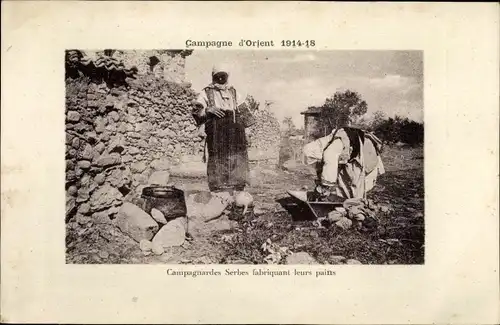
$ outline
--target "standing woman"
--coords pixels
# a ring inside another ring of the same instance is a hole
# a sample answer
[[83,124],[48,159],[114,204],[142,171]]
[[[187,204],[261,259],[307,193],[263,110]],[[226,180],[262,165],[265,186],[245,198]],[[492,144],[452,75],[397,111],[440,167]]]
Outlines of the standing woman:
[[193,116],[199,126],[205,125],[208,156],[207,167],[208,184],[211,192],[229,192],[232,196],[235,191],[243,191],[247,183],[249,170],[246,134],[246,129],[254,123],[253,116],[246,107],[240,106],[236,89],[228,84],[229,73],[224,68],[214,67],[212,73],[212,81],[200,94],[194,105]]

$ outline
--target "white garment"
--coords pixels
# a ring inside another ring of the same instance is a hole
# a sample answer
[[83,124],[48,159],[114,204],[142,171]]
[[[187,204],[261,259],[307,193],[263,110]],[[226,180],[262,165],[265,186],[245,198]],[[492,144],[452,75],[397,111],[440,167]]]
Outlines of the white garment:
[[323,155],[322,180],[322,184],[328,186],[333,186],[337,183],[339,164],[339,157],[343,150],[344,146],[340,139],[336,139],[323,151]]
[[367,193],[369,191],[375,186],[378,176],[383,174],[385,173],[385,169],[382,161],[379,155],[378,157],[378,164],[376,168],[372,171],[366,175],[365,184],[365,189]]
[[[341,139],[335,139],[328,147],[328,143],[332,140],[333,132],[330,135],[316,140],[304,146],[303,150],[304,158],[304,163],[309,164],[323,162],[320,184],[327,186],[332,186],[337,185],[337,195],[346,198],[361,198],[365,196],[366,192],[370,190],[374,187],[377,177],[385,172],[380,156],[373,152],[375,149],[371,141],[365,138],[365,143],[362,147],[359,158],[346,164],[339,165],[339,158],[342,153],[344,148],[344,144]],[[373,170],[365,170],[367,165],[373,165],[374,162],[376,166]],[[376,159],[376,162],[369,161],[365,161],[365,155],[367,159]]]
[[[235,110],[234,101],[232,96],[223,95],[221,91],[214,89],[214,96],[215,106],[224,110],[232,111]],[[203,109],[197,112],[202,116],[205,114],[205,110],[209,103],[208,97],[205,91],[206,90],[202,90],[197,99],[196,104],[200,105]],[[242,103],[241,98],[236,90],[236,105],[238,106]],[[229,94],[229,91],[225,92]]]

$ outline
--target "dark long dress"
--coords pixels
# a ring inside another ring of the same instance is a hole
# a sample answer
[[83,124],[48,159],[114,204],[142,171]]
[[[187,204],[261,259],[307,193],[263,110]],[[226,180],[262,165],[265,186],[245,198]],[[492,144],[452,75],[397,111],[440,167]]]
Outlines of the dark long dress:
[[[205,124],[205,129],[208,155],[207,168],[208,183],[210,191],[214,192],[235,191],[241,191],[245,188],[248,178],[249,167],[247,147],[248,147],[245,134],[245,128],[255,123],[253,116],[244,104],[232,111],[226,111],[226,115],[220,118],[210,115],[200,118],[196,111],[193,115],[198,125]],[[210,102],[209,105],[214,105],[213,98],[209,88],[205,88]],[[236,95],[234,88],[231,88],[234,99]]]
[[235,112],[236,116],[236,121],[234,121],[233,112],[226,112],[226,116],[222,118],[212,118],[206,122],[205,129],[207,136],[207,147],[208,151],[207,172],[209,189],[214,192],[221,191],[240,191],[244,190],[248,176],[248,162],[247,143],[245,135],[245,125],[241,120],[239,112]]

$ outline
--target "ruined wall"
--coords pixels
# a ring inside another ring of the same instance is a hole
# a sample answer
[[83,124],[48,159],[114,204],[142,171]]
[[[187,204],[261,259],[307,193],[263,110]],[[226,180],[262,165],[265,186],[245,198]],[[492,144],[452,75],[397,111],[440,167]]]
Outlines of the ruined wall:
[[[109,50],[109,56],[118,60],[124,63],[124,65],[129,67],[134,66],[138,69],[138,75],[153,75],[166,81],[181,83],[185,82],[185,63],[186,59],[192,52],[192,50]],[[106,51],[88,51],[88,50],[83,53],[88,57],[94,60],[105,54]]]

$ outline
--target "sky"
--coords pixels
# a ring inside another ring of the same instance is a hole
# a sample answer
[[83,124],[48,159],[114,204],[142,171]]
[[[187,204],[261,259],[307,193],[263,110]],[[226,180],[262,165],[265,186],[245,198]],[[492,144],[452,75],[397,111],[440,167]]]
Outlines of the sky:
[[368,105],[368,116],[376,111],[382,111],[388,116],[400,115],[419,122],[423,122],[423,55],[421,51],[341,51],[269,50],[250,51],[234,50],[215,51],[203,50],[195,50],[186,60],[186,78],[198,92],[211,82],[211,73],[213,65],[222,65],[229,70],[229,83],[233,85],[243,99],[248,95],[252,95],[263,107],[266,100],[272,101],[271,110],[281,122],[287,116],[291,117],[297,127],[303,127],[303,116],[299,114],[308,107],[322,105],[327,97],[331,97],[336,91],[349,89],[358,92]]

